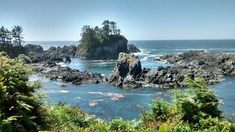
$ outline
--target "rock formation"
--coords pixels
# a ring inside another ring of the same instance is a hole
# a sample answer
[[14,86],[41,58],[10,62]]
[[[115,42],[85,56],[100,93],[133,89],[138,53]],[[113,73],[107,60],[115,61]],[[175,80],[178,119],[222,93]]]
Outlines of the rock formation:
[[142,70],[140,61],[137,57],[132,54],[122,53],[120,53],[115,67],[109,81],[114,85],[116,86],[123,87],[135,88],[140,86],[141,85],[137,80],[139,77]]
[[127,47],[128,53],[136,53],[141,51],[133,44],[128,44]]
[[113,42],[109,44],[98,46],[94,48],[85,50],[83,47],[79,47],[78,49],[77,56],[83,59],[100,60],[113,59],[117,59],[120,52],[127,52],[127,39],[123,37],[123,38]]
[[58,79],[60,79],[66,82],[71,82],[78,85],[84,83],[104,83],[108,80],[104,77],[100,75],[102,74],[88,72],[86,71],[81,71],[74,69],[72,69],[68,67],[62,67],[58,66],[56,70],[52,70],[46,73],[46,75],[49,79],[53,80]]
[[63,62],[70,63],[71,61],[70,57],[74,57],[76,56],[77,46],[73,45],[69,46],[65,46],[61,48],[59,47],[51,47],[47,50],[43,51],[43,48],[39,45],[26,45],[25,48],[27,52],[26,53],[29,57],[32,63],[46,63],[59,62]]

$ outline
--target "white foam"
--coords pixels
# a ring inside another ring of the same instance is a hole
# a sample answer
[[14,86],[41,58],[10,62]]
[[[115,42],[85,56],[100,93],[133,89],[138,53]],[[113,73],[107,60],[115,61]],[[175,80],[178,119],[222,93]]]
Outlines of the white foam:
[[118,100],[125,97],[124,96],[123,94],[113,93],[105,93],[104,96],[111,97],[111,100]]
[[87,92],[90,94],[98,94],[103,95],[103,93],[101,92]]
[[89,104],[90,107],[93,107],[98,105],[98,101],[99,102],[105,101],[102,99],[96,99],[89,102]]
[[59,92],[64,93],[69,93],[69,91],[67,90],[59,90]]
[[[209,50],[207,49],[200,49],[192,48],[189,48],[185,49],[174,49],[172,50],[179,51],[203,51],[207,52]],[[213,49],[208,49],[211,50]]]
[[145,57],[142,59],[140,60],[143,61],[144,61],[148,59],[150,57],[145,56],[147,57]]
[[61,87],[66,87],[67,85],[67,84],[59,82],[55,83]]
[[58,62],[60,63],[56,63],[62,67],[67,67],[68,65],[67,64],[63,62]]
[[75,99],[79,99],[79,100],[83,98],[79,96],[78,96],[76,97],[75,98]]

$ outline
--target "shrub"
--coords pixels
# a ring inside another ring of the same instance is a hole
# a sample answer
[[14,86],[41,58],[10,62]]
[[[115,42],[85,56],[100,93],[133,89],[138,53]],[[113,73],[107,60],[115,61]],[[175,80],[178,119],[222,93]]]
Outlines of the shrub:
[[[200,131],[204,130],[213,131],[230,131],[230,123],[222,120],[222,112],[218,108],[219,102],[220,102],[214,93],[212,89],[207,87],[204,80],[200,78],[196,78],[195,80],[191,80],[190,78],[186,78],[185,81],[187,85],[187,89],[181,90],[175,90],[175,96],[174,103],[170,104],[167,101],[161,100],[156,101],[152,106],[150,112],[147,112],[147,120],[145,117],[144,121],[148,124],[147,127],[154,126],[149,124],[155,124],[159,126],[159,130],[171,129],[173,131]],[[166,126],[167,123],[167,128]]]
[[49,117],[51,120],[51,128],[55,130],[74,131],[78,130],[80,128],[85,128],[89,127],[92,122],[94,119],[94,117],[90,116],[89,115],[82,112],[81,111],[79,108],[66,105],[62,104],[58,104],[60,105],[50,106],[48,110]]
[[151,109],[152,109],[153,116],[155,120],[159,120],[163,121],[167,120],[170,107],[170,105],[167,101],[160,99],[161,100],[157,100],[154,104],[153,102]]
[[35,92],[39,86],[35,83],[33,84],[28,82],[28,76],[30,72],[29,67],[25,66],[20,58],[12,59],[6,56],[0,55],[0,98],[1,96],[0,103],[0,131],[34,131],[39,130],[40,127],[45,126],[45,115],[43,106],[40,98]]

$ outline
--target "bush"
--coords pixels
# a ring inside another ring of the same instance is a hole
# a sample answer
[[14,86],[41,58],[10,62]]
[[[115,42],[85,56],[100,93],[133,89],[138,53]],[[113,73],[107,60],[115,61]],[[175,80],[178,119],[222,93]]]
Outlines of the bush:
[[159,120],[163,121],[167,120],[170,107],[169,109],[169,105],[170,106],[168,102],[164,100],[160,99],[161,100],[158,100],[154,103],[153,103],[151,108],[152,110],[153,115],[155,120]]
[[49,117],[51,120],[51,128],[55,130],[74,131],[78,130],[80,128],[84,128],[89,127],[90,124],[92,124],[92,122],[94,119],[95,118],[91,116],[82,112],[81,111],[79,108],[66,105],[62,104],[58,104],[60,105],[50,106],[48,110]]
[[34,131],[38,130],[43,126],[45,126],[45,115],[44,111],[45,111],[40,98],[35,92],[39,86],[35,83],[33,84],[28,82],[28,76],[30,72],[30,68],[25,66],[20,58],[12,59],[6,56],[0,55],[0,98],[1,96],[0,103],[0,131]]
[[[170,129],[176,131],[200,131],[204,130],[213,131],[230,131],[230,123],[222,120],[222,112],[218,108],[219,102],[220,102],[214,93],[213,90],[207,87],[204,80],[200,78],[196,78],[195,80],[191,80],[190,78],[186,78],[185,81],[187,85],[187,90],[175,90],[175,96],[174,103],[170,104],[163,100],[159,100],[154,104],[153,104],[150,112],[147,112],[148,117],[144,119],[145,123],[150,124],[154,123],[159,126],[162,126],[161,128],[162,129],[166,127],[165,125],[163,126],[161,124],[167,124],[167,129]],[[152,125],[148,125],[148,127]]]

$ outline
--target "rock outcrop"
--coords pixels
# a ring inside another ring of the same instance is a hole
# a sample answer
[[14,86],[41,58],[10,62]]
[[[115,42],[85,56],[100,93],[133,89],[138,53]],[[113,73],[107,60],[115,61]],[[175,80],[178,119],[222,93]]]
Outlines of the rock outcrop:
[[81,71],[74,69],[72,69],[68,67],[62,67],[58,66],[56,70],[52,70],[46,73],[46,75],[49,79],[53,80],[58,79],[60,79],[66,82],[72,82],[74,84],[78,85],[84,83],[103,83],[107,82],[107,79],[104,77],[100,75],[102,74],[88,72],[86,71]]
[[[179,59],[176,55],[167,55],[160,58],[169,60],[177,64],[175,66],[161,67],[161,66],[156,69],[149,69],[145,68],[141,69],[141,65],[139,59],[132,54],[120,53],[116,66],[113,71],[112,75],[109,80],[111,84],[119,87],[136,88],[143,86],[144,87],[152,87],[171,88],[175,86],[181,87],[185,87],[184,80],[185,77],[189,77],[193,79],[197,77],[203,77],[208,84],[214,84],[219,82],[220,75],[228,73],[233,73],[233,55],[224,55],[215,53],[193,52],[188,53],[184,53],[184,55],[179,55]],[[230,56],[227,61],[222,61],[225,56]],[[215,60],[219,59],[221,57],[220,61],[216,62]],[[230,69],[225,69],[226,67],[230,67]]]
[[28,44],[24,46],[25,50],[27,54],[36,53],[43,53],[43,47],[39,45]]
[[140,76],[142,69],[141,70],[141,65],[140,61],[137,57],[132,54],[122,53],[120,53],[115,67],[113,71],[112,75],[110,78],[109,82],[116,86],[123,87],[133,88],[140,87],[141,83],[137,83],[139,82],[137,81]]
[[133,44],[128,44],[127,47],[128,53],[136,53],[141,51]]
[[[96,73],[92,73],[85,71],[84,72],[66,67],[62,68],[60,66],[56,69],[46,72],[46,76],[52,79],[61,79],[66,82],[71,82],[75,84],[88,83],[102,83],[109,84],[120,87],[134,89],[132,88],[147,87],[152,87],[171,88],[175,86],[181,87],[185,87],[184,81],[185,77],[189,77],[194,80],[197,77],[203,77],[208,84],[213,84],[218,83],[221,76],[224,75],[235,75],[235,55],[231,54],[212,53],[208,52],[198,51],[192,51],[181,54],[175,55],[166,55],[159,58],[166,60],[171,63],[175,64],[174,66],[162,67],[161,66],[156,69],[152,69],[144,68],[142,69],[140,61],[136,55],[125,53],[120,53],[115,67],[113,70],[111,77],[108,78]],[[36,68],[36,71],[42,72],[44,70],[43,67],[55,67],[56,63],[53,61],[45,63],[42,68]],[[69,61],[68,57],[66,61]]]
[[123,38],[109,44],[98,46],[94,48],[90,49],[84,49],[83,47],[79,47],[78,49],[77,56],[80,58],[84,59],[99,60],[113,59],[117,59],[120,52],[127,52],[127,42],[128,42],[126,38],[124,36]]
[[43,51],[42,52],[42,47],[37,45],[27,45],[25,46],[27,50],[27,54],[29,57],[32,63],[46,63],[59,62],[63,62],[70,63],[71,61],[70,57],[74,57],[76,56],[77,46],[73,45],[69,46],[65,46],[61,48],[59,47],[52,47],[47,50]]
[[200,51],[190,51],[182,54],[174,55],[168,55],[160,57],[160,58],[165,60],[178,66],[194,67],[195,70],[201,70],[201,69],[214,74],[221,75],[235,75],[235,55],[233,54],[229,54],[215,53]]

